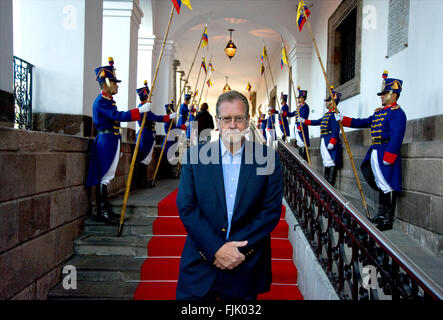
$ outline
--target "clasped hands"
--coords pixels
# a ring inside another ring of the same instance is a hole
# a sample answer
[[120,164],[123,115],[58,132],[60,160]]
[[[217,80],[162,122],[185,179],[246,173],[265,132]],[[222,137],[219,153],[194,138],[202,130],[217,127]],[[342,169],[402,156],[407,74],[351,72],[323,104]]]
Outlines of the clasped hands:
[[218,268],[223,269],[227,269],[231,270],[241,264],[245,259],[245,255],[240,252],[237,248],[243,247],[247,245],[248,241],[233,241],[225,243],[215,254],[215,258],[214,265]]

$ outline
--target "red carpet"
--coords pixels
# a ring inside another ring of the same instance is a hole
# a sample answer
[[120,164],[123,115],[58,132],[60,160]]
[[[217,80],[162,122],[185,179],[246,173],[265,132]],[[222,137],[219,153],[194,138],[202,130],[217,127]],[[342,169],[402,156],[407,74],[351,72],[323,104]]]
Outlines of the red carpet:
[[[158,216],[153,225],[153,236],[147,245],[148,257],[142,266],[140,277],[141,281],[134,294],[134,300],[174,300],[179,270],[180,257],[185,241],[186,231],[178,216],[178,211],[176,204],[177,189],[158,203]],[[272,262],[272,269],[273,281],[270,291],[258,296],[258,300],[302,300],[303,298],[296,285],[297,279],[297,270],[292,260],[293,249],[288,239],[288,225],[284,219],[286,208],[282,205],[282,215],[279,223],[271,234]]]

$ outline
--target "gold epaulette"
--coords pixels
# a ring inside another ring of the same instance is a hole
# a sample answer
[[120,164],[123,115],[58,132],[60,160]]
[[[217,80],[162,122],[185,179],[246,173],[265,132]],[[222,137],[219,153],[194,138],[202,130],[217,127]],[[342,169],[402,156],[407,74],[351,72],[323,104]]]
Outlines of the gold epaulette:
[[378,107],[380,108],[375,109],[374,113],[379,111],[383,109],[383,107]]
[[400,108],[402,106],[398,105],[397,105],[393,107],[392,106],[391,110],[396,110]]

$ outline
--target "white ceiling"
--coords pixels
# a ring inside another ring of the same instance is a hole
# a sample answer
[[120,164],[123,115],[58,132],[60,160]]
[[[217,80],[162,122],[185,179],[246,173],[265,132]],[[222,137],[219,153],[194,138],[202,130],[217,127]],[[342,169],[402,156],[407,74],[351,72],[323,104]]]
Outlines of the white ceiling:
[[[207,23],[209,44],[199,51],[189,79],[191,90],[194,90],[202,58],[204,56],[207,64],[212,54],[212,63],[215,70],[210,77],[213,84],[208,93],[207,102],[213,107],[226,82],[226,75],[231,89],[247,94],[246,87],[249,81],[252,86],[252,91],[256,90],[260,80],[260,59],[262,54],[263,40],[266,45],[271,64],[280,66],[281,34],[289,51],[296,42],[308,42],[309,39],[300,38],[295,20],[298,1],[294,0],[191,0],[192,11],[182,4],[180,15],[175,15],[171,27],[169,39],[173,40],[177,58],[181,64],[178,70],[184,70],[187,76],[205,25]],[[153,5],[153,28],[155,34],[163,34],[169,17],[171,1],[157,0]],[[234,58],[230,61],[223,51],[229,41],[229,28],[235,29],[232,35],[232,39],[238,49]],[[202,70],[198,83],[198,91],[201,91],[204,75]],[[202,100],[204,102],[206,91],[206,85]],[[310,1],[304,1],[308,6]]]

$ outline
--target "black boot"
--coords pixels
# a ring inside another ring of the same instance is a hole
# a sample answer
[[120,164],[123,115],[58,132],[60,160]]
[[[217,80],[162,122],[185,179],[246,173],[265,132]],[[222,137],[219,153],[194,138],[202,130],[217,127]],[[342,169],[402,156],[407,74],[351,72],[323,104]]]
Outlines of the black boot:
[[306,151],[305,152],[305,147],[299,147],[299,153],[301,157],[305,160],[307,160]]
[[380,191],[379,192],[379,197],[378,210],[377,215],[369,219],[371,223],[378,224],[380,221],[382,219],[380,218],[385,216],[385,213],[387,209],[389,194],[385,194],[384,192]]
[[329,179],[331,167],[325,167],[324,176],[324,177],[330,184],[330,179],[329,181],[330,177]]
[[329,178],[329,182],[334,188],[335,186],[337,173],[337,169],[336,166],[332,166],[333,167],[330,167]]
[[385,213],[380,219],[377,225],[377,227],[380,231],[391,230],[393,226],[393,222],[394,218],[396,203],[396,195],[395,190],[391,192],[386,194],[386,204]]
[[106,224],[115,225],[119,225],[119,216],[112,211],[112,208],[108,201],[107,186],[103,184],[99,184],[101,185],[96,186],[96,199],[97,213],[96,220],[101,222],[105,222]]
[[136,168],[135,172],[136,186],[138,188],[149,188],[153,187],[152,183],[147,181],[147,166],[144,164],[140,162],[136,162]]

